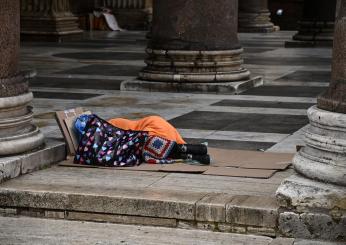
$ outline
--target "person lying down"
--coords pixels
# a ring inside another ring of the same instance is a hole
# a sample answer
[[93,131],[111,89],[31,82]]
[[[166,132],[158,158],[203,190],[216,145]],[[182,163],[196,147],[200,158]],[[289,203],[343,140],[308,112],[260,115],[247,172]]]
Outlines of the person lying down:
[[139,120],[131,120],[120,118],[114,118],[107,121],[94,114],[90,115],[82,115],[77,118],[74,124],[74,128],[79,139],[79,143],[74,160],[78,164],[84,164],[104,166],[134,166],[139,165],[143,162],[151,164],[169,164],[183,161],[208,165],[210,162],[210,157],[207,152],[207,146],[203,144],[187,144],[176,129],[164,119],[158,116],[151,116],[143,118]]

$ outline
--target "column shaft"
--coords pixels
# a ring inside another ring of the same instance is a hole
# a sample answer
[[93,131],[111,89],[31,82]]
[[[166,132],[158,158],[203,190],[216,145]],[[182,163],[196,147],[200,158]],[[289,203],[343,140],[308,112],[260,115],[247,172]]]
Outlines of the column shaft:
[[342,113],[346,113],[346,52],[345,48],[346,44],[346,5],[342,4],[338,11],[336,24],[335,25],[334,45],[333,52],[332,73],[331,82],[329,88],[323,95],[318,98],[318,107],[325,110]]
[[39,132],[38,128],[31,124],[33,115],[28,105],[32,99],[32,94],[28,90],[28,83],[26,79],[22,74],[18,72],[19,49],[20,37],[20,26],[19,22],[20,16],[20,9],[19,0],[0,0],[0,48],[0,136],[0,156],[21,153],[33,149],[39,146],[43,143],[43,135]]

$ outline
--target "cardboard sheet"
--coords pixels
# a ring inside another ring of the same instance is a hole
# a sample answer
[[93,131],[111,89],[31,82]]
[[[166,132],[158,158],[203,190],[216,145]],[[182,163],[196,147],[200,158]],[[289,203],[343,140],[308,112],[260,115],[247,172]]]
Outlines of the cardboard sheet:
[[238,167],[252,169],[265,169],[282,170],[286,169],[290,165],[291,165],[294,154],[286,153],[275,153],[254,151],[236,150],[229,150],[213,148],[208,147],[208,151],[211,156],[213,162],[211,166],[220,167]]
[[252,169],[248,169],[229,167],[210,167],[208,170],[203,173],[203,175],[210,175],[223,176],[234,177],[255,178],[267,179],[269,178],[276,172],[278,172],[276,170],[272,170]]
[[75,149],[70,135],[64,120],[69,117],[73,117],[79,115],[83,113],[83,108],[79,107],[77,108],[61,111],[57,111],[56,114],[56,119],[59,127],[62,133],[66,143],[68,154],[69,155],[74,155],[75,153]]

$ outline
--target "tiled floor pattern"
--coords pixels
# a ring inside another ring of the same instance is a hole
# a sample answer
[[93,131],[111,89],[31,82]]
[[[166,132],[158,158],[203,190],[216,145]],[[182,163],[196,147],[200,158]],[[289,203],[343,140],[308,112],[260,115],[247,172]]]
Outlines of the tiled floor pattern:
[[291,38],[292,32],[278,32],[270,34],[240,34],[240,40],[244,48],[244,66],[254,74],[264,76],[265,86],[251,89],[240,95],[223,95],[126,92],[119,91],[121,82],[135,77],[144,65],[145,51],[145,32],[131,32],[115,33],[95,32],[85,34],[84,39],[61,43],[22,43],[21,63],[22,69],[35,69],[39,75],[29,83],[35,95],[34,105],[36,116],[36,121],[45,133],[60,138],[54,119],[53,111],[82,106],[106,118],[117,117],[137,118],[154,114],[163,116],[179,129],[185,138],[191,142],[207,142],[212,146],[233,149],[268,150],[293,152],[295,144],[301,143],[301,128],[307,124],[306,109],[316,102],[316,96],[323,91],[328,84],[330,74],[331,48],[296,48],[284,49],[284,42]]

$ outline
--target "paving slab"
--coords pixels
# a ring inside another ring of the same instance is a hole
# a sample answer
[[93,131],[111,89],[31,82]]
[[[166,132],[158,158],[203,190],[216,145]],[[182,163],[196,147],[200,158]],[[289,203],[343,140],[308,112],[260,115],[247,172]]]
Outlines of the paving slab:
[[0,217],[0,244],[4,245],[21,244],[33,244],[38,245],[42,244],[46,245],[51,244],[109,244],[140,245],[159,245],[163,244],[180,245],[204,244],[209,245],[226,245],[230,244],[235,245],[268,245],[273,239],[261,236],[245,235],[226,233],[219,233],[206,231],[179,229],[156,227],[133,226],[127,225],[70,221],[30,218],[22,217],[18,218]]
[[221,112],[201,111],[194,111],[171,120],[170,121],[171,124],[178,128],[204,129],[207,130],[237,131],[248,132],[278,133],[284,134],[289,133],[293,133],[308,123],[308,118],[304,115],[285,115],[271,114],[249,113]]
[[76,74],[93,75],[98,74],[96,75],[113,76],[137,76],[142,67],[138,66],[112,65],[106,65],[95,64],[91,65],[87,65],[79,68],[74,68],[57,73],[60,74]]
[[251,95],[272,96],[293,97],[310,97],[315,98],[326,89],[325,87],[315,86],[316,87],[308,86],[273,86],[267,85],[261,87],[253,88],[248,90],[241,94],[247,95]]
[[300,103],[290,102],[292,103],[286,102],[263,101],[249,100],[222,100],[218,102],[211,105],[212,106],[227,106],[248,107],[256,107],[275,108],[296,109],[307,109],[315,104],[313,103]]
[[120,88],[120,84],[123,80],[107,79],[92,79],[70,78],[50,77],[46,77],[42,76],[43,77],[36,77],[33,79],[29,81],[30,85],[30,87],[41,87],[58,88],[77,89],[83,87],[85,87],[89,89],[100,89],[100,88],[104,90],[119,90]]

